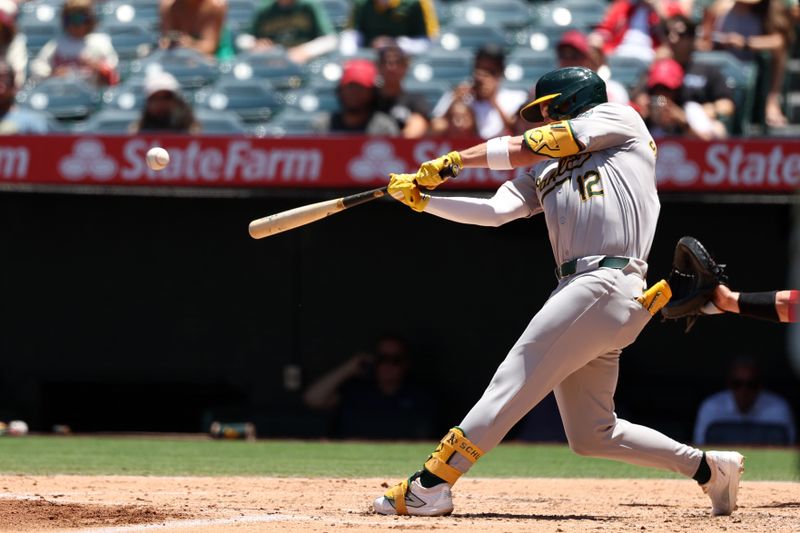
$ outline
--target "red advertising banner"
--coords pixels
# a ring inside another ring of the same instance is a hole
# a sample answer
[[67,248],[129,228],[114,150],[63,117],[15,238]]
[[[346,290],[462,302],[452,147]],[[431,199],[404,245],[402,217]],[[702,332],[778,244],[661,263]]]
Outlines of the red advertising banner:
[[[137,136],[90,137],[77,136],[13,136],[0,138],[0,183],[13,184],[112,185],[190,187],[368,188],[385,184],[389,173],[415,171],[419,163],[455,149],[463,148],[475,143],[460,142],[456,145],[445,138],[409,140],[368,137],[340,137],[261,139],[237,137]],[[660,191],[790,192],[800,187],[800,140],[756,139],[704,142],[679,139],[658,140],[657,173]],[[461,189],[493,189],[512,176],[512,172],[467,169],[446,188]],[[171,154],[170,166],[160,171],[152,171],[145,164],[145,154],[152,146],[162,146]]]

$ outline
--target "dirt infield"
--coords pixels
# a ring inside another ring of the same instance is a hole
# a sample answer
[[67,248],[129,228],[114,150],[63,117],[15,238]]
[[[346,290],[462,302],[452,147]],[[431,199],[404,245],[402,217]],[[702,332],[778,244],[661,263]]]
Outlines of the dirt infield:
[[345,530],[351,532],[384,530],[513,532],[656,531],[797,532],[800,528],[800,483],[742,481],[739,510],[731,517],[710,517],[708,500],[693,482],[672,480],[525,479],[465,479],[459,482],[455,496],[456,512],[445,518],[382,517],[369,512],[371,499],[384,490],[381,486],[396,480],[382,479],[313,479],[245,477],[23,476],[0,476],[0,531],[190,531],[237,532],[276,531],[293,532]]

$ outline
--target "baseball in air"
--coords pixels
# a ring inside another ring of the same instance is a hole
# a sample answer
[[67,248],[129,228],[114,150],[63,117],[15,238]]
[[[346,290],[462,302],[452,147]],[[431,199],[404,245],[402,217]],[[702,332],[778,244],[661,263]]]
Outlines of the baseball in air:
[[149,150],[146,155],[146,161],[149,168],[157,171],[163,169],[169,164],[170,158],[168,152],[164,148],[158,147],[154,147]]

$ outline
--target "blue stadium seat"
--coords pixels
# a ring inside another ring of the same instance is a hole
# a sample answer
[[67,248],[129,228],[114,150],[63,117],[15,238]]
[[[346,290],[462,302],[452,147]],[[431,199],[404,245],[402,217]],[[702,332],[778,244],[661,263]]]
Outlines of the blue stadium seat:
[[235,113],[231,113],[226,111],[220,111],[202,108],[196,108],[195,115],[201,126],[201,135],[243,135],[248,133],[248,129]]
[[431,111],[445,92],[449,91],[451,87],[448,83],[440,81],[435,81],[421,82],[412,78],[404,80],[403,87],[406,92],[411,93],[422,94],[425,98]]
[[112,22],[104,22],[98,27],[97,31],[107,33],[110,37],[114,48],[121,62],[122,61],[129,61],[134,59],[143,58],[150,54],[157,47],[158,39],[158,35],[153,31],[142,25],[134,23]]
[[749,119],[752,115],[755,101],[756,83],[756,68],[754,64],[741,62],[737,58],[727,51],[710,51],[706,52],[694,52],[693,61],[699,64],[707,64],[716,65],[721,71],[726,80],[727,85],[734,91],[735,114],[731,128],[731,132],[736,134],[742,133],[747,126]]
[[529,86],[536,82],[542,75],[556,68],[557,64],[554,51],[550,49],[543,51],[536,51],[529,48],[520,48],[514,50],[509,56],[506,62],[505,77],[509,82],[519,82],[524,85]]
[[90,84],[82,79],[75,77],[46,78],[35,86],[17,94],[17,102],[21,105],[39,111],[47,111],[57,119],[63,121],[75,121],[84,119],[101,106],[101,93]]
[[517,44],[519,48],[529,48],[537,52],[548,51],[553,52],[557,43],[563,34],[570,29],[568,26],[552,25],[533,25],[528,32],[521,32],[517,36]]
[[41,2],[29,2],[21,5],[17,21],[18,31],[26,35],[26,45],[29,57],[33,58],[46,43],[57,36],[61,30],[61,5],[57,4]]
[[470,0],[465,2],[454,4],[450,8],[450,19],[453,24],[459,21],[472,25],[481,26],[485,25],[496,26],[508,31],[518,30],[526,27],[531,23],[532,11],[531,5],[522,0]]
[[328,16],[335,29],[339,31],[343,30],[346,26],[349,19],[351,8],[351,3],[346,0],[317,0]]
[[363,48],[351,55],[344,55],[337,52],[334,52],[313,60],[308,63],[304,68],[305,75],[309,85],[316,86],[324,86],[337,83],[342,73],[343,66],[348,60],[355,59],[367,59],[371,61],[377,61],[377,52],[373,49],[367,48]]
[[134,78],[129,78],[119,85],[106,89],[102,96],[104,108],[108,109],[131,110],[139,110],[143,107],[146,97],[144,90],[144,77],[136,77]]
[[741,422],[714,422],[706,429],[705,442],[712,444],[765,445],[780,446],[790,445],[788,429],[785,425],[745,421]]
[[269,51],[248,52],[237,55],[234,61],[220,65],[220,71],[225,75],[241,80],[257,79],[268,80],[276,90],[296,89],[302,85],[305,77],[301,67],[291,61],[283,50],[279,49],[267,50]]
[[499,26],[487,25],[474,25],[463,21],[459,21],[441,29],[437,42],[438,46],[444,50],[451,51],[464,49],[469,50],[474,50],[485,44],[495,44],[504,48],[508,48],[511,44],[511,40],[503,31]]
[[77,125],[73,131],[77,133],[108,134],[129,134],[133,123],[139,119],[140,115],[140,111],[117,109],[102,109],[93,115],[86,121]]
[[280,137],[296,135],[307,135],[324,132],[328,123],[329,114],[325,112],[318,112],[314,113],[300,112],[295,109],[286,109],[274,118],[271,122],[254,127],[250,132],[257,137]]
[[636,57],[611,55],[607,57],[607,64],[611,72],[612,79],[622,84],[629,90],[636,85],[641,78],[649,69],[649,64],[645,61]]
[[230,77],[220,79],[213,85],[197,92],[194,97],[197,108],[204,107],[212,110],[234,112],[246,123],[267,121],[277,112],[283,108],[283,99],[266,83],[261,79],[239,80]]
[[234,35],[242,31],[249,32],[257,7],[255,0],[228,0],[227,20],[226,21],[227,26]]
[[192,49],[184,48],[158,50],[143,60],[135,60],[130,63],[129,72],[132,76],[145,76],[150,68],[162,69],[172,74],[178,81],[185,92],[191,93],[206,85],[210,84],[218,78],[219,72],[215,63],[202,54]]
[[295,113],[312,113],[322,111],[328,112],[333,111],[339,108],[339,104],[336,92],[338,86],[334,85],[316,86],[287,92],[284,96],[284,101],[287,107],[287,112],[291,111]]
[[421,82],[439,81],[451,84],[458,83],[470,78],[473,67],[474,54],[471,50],[463,49],[450,51],[436,48],[423,55],[416,58],[410,67],[408,77]]
[[112,0],[103,4],[100,8],[100,17],[103,23],[109,23],[116,22],[127,24],[134,23],[151,30],[159,31],[160,25],[160,0]]

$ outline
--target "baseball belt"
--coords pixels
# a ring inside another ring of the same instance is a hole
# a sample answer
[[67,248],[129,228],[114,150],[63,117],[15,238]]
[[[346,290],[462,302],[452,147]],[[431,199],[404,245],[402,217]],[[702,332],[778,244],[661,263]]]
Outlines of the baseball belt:
[[579,261],[583,258],[577,258],[563,263],[555,269],[555,273],[556,277],[559,281],[569,276],[602,267],[618,269],[623,269],[630,263],[630,259],[626,257],[614,256],[605,256],[598,262],[591,266],[586,266],[579,268]]

